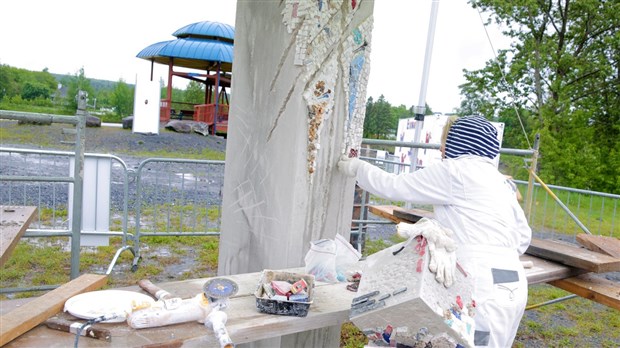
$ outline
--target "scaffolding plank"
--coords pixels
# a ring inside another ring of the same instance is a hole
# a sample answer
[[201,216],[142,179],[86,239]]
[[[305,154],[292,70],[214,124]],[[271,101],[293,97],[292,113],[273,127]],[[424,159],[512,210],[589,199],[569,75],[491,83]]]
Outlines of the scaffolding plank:
[[618,283],[590,273],[570,278],[562,279],[549,282],[552,285],[580,296],[607,306],[613,308],[620,310],[620,287]]
[[389,220],[395,223],[405,222],[410,223],[414,223],[423,217],[432,218],[433,214],[432,212],[420,209],[407,209],[393,205],[369,205],[368,208],[371,213]]
[[609,255],[616,258],[620,258],[620,239],[612,237],[602,236],[598,236],[586,234],[577,234],[576,239],[579,243],[585,247],[590,250]]
[[0,267],[3,267],[5,263],[11,256],[13,250],[28,227],[34,218],[37,208],[33,206],[0,206]]
[[529,247],[525,253],[563,264],[569,266],[580,268],[591,272],[600,273],[620,271],[620,259],[616,258],[580,247],[576,245],[557,241],[533,238]]

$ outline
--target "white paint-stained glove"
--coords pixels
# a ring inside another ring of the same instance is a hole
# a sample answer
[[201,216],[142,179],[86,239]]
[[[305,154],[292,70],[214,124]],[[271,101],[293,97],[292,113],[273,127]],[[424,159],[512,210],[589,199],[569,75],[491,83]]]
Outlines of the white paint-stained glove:
[[355,157],[354,158],[350,158],[344,155],[342,155],[337,165],[339,171],[343,174],[349,177],[357,177],[357,172],[359,168],[363,162],[359,159]]
[[453,239],[453,231],[442,226],[437,221],[430,219],[422,218],[415,224],[399,223],[397,226],[397,234],[404,237],[409,237],[417,235],[422,235],[427,239],[430,260],[429,265],[429,270],[434,273],[437,281],[443,284],[446,288],[451,286],[455,280],[456,262],[456,245]]

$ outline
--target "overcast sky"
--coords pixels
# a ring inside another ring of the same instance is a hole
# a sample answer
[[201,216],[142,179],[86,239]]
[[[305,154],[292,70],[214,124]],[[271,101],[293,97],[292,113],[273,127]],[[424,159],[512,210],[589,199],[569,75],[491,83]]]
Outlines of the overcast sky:
[[[149,75],[150,62],[136,57],[137,53],[153,43],[175,39],[171,34],[185,25],[206,20],[226,23],[234,26],[236,2],[232,0],[180,0],[175,2],[160,0],[141,1],[135,0],[82,1],[74,0],[21,0],[4,2],[0,14],[0,64],[37,71],[47,68],[51,73],[74,74],[83,66],[87,78],[117,81],[121,78],[133,84],[137,76]],[[408,107],[418,104],[432,0],[376,0],[374,11],[375,24],[373,29],[370,76],[367,96],[376,99],[382,94],[393,106],[404,105]],[[480,69],[488,59],[493,59],[492,44],[495,49],[508,47],[508,41],[490,27],[491,43],[487,38],[478,13],[467,4],[467,0],[441,0],[439,5],[426,100],[435,112],[450,112],[460,104],[458,85],[463,83],[462,69]],[[167,67],[156,64],[158,74],[166,76]],[[173,85],[184,85],[184,79],[173,79]]]

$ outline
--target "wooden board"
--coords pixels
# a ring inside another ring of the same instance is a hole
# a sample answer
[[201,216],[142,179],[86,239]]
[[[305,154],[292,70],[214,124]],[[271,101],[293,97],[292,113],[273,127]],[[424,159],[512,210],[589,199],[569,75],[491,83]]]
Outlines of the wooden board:
[[34,218],[37,208],[33,206],[0,206],[0,267],[4,266],[5,262],[10,258],[11,253]]
[[0,336],[0,347],[4,345],[40,324],[57,313],[63,311],[64,303],[70,298],[81,293],[98,289],[107,283],[107,275],[84,274],[57,288],[15,309],[0,317],[0,326],[2,329]]
[[590,273],[575,277],[553,281],[549,283],[554,286],[578,295],[585,298],[619,310],[620,310],[620,286],[618,283]]
[[[260,272],[236,275],[226,276],[236,282],[239,288],[238,293],[230,299],[226,312],[228,317],[226,328],[235,344],[247,343],[341,324],[348,320],[351,301],[358,294],[347,290],[345,283],[330,284],[316,281],[314,300],[306,317],[295,317],[260,313],[256,308],[256,300],[253,294],[260,280]],[[190,322],[174,325],[136,330],[129,327],[126,322],[105,324],[112,336],[111,342],[80,337],[79,347],[172,347],[176,346],[191,347],[220,347],[212,330],[197,322]],[[76,335],[49,329],[41,324],[8,344],[6,348],[37,347],[43,346],[47,348],[60,347],[72,347]],[[190,298],[202,292],[202,288],[208,278],[155,284],[161,288],[181,298]],[[59,313],[58,318],[77,321],[74,317],[67,313]],[[145,293],[141,288],[133,286],[119,289]],[[286,271],[304,273],[304,268],[286,269]]]
[[397,206],[391,205],[369,205],[368,208],[370,212],[376,215],[387,219],[395,223],[406,222],[410,223],[418,220],[422,217],[433,218],[433,213],[428,211],[417,209],[405,209]]
[[432,212],[420,209],[396,209],[392,211],[396,217],[400,219],[408,221],[414,223],[425,217],[430,218],[434,217]]
[[585,249],[575,245],[556,241],[533,238],[529,247],[525,253],[560,263],[566,265],[597,273],[602,273],[616,271],[620,271],[620,259],[596,252]]
[[620,258],[620,239],[612,237],[602,236],[597,236],[586,234],[578,234],[576,237],[577,242],[578,242],[585,247],[590,250],[609,255],[616,258]]
[[527,279],[529,285],[549,282],[555,280],[576,276],[587,272],[587,271],[572,267],[571,267],[530,255],[526,254],[520,256],[520,260],[523,262],[531,262],[533,266],[525,269]]

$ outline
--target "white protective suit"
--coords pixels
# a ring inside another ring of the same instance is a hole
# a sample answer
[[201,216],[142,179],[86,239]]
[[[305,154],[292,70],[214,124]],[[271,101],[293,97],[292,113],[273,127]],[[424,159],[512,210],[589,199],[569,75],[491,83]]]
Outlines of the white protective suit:
[[414,172],[397,175],[388,173],[366,162],[361,162],[355,174],[360,187],[374,194],[388,199],[433,205],[435,218],[439,223],[453,231],[457,247],[457,261],[476,280],[473,297],[476,302],[476,329],[474,343],[482,347],[510,347],[516,334],[527,300],[528,283],[519,256],[525,252],[531,240],[531,230],[508,179],[497,170],[491,159],[473,155],[465,155],[455,158],[445,159],[440,163]]

